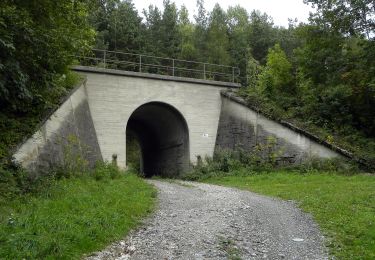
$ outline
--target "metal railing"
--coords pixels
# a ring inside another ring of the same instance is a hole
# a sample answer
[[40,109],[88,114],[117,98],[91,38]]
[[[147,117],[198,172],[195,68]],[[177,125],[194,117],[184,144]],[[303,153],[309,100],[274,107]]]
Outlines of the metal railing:
[[137,72],[164,75],[211,80],[229,82],[239,82],[240,71],[239,68],[230,66],[185,60],[160,57],[148,55],[130,53],[122,52],[94,49],[88,54],[76,56],[80,64],[84,66],[88,66]]

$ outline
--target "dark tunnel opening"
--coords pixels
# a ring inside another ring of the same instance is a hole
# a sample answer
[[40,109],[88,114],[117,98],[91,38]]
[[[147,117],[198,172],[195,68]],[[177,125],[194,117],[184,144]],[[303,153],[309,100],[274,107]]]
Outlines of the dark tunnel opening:
[[[165,177],[175,177],[189,169],[189,137],[188,128],[185,120],[181,114],[173,107],[167,104],[159,102],[150,102],[139,107],[133,112],[128,121],[126,129],[127,147],[127,165],[133,164],[146,177],[151,177],[155,175]],[[138,162],[133,161],[138,159]]]

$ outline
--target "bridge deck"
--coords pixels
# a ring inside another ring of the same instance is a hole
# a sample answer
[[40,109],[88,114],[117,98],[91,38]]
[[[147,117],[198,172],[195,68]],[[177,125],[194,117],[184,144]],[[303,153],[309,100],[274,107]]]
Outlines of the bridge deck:
[[72,67],[72,70],[80,72],[87,72],[104,74],[124,76],[131,77],[135,77],[155,79],[170,81],[183,82],[198,84],[210,85],[228,88],[240,88],[241,84],[238,83],[209,80],[199,79],[194,78],[180,77],[165,75],[153,74],[128,71],[104,68],[84,66],[79,65]]

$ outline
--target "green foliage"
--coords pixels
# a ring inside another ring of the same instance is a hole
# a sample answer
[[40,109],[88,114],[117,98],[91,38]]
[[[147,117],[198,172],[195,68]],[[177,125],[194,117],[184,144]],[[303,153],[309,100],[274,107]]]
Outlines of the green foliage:
[[188,60],[197,60],[197,51],[194,44],[194,37],[193,39],[194,31],[195,29],[193,25],[188,23],[189,24],[180,24],[179,28],[181,37],[181,47],[180,53],[178,57],[179,59]]
[[38,125],[48,114],[51,110],[56,108],[61,102],[61,98],[80,81],[79,75],[70,72],[56,80],[56,88],[50,91],[49,96],[45,98],[45,105],[41,107],[37,106],[24,112],[14,111],[10,108],[0,110],[0,164],[9,159],[14,148],[18,144],[26,138],[30,136],[35,132]]
[[[146,19],[145,25],[147,30],[144,32],[147,36],[142,43],[146,46],[146,51],[156,56],[164,57],[177,58],[180,53],[181,49],[181,38],[179,24],[179,13],[176,4],[167,0],[163,2],[163,12],[159,10],[156,6],[150,5],[148,11],[144,10],[143,12]],[[187,22],[185,13],[184,23]],[[137,46],[136,49],[140,49]]]
[[221,8],[219,4],[215,4],[214,8],[210,14],[210,17],[207,30],[207,40],[206,44],[207,48],[207,59],[209,63],[228,65],[230,64],[230,57],[228,52],[229,48],[229,40],[227,28],[227,21],[226,12]]
[[[249,69],[249,89],[241,92],[251,104],[272,118],[290,121],[300,127],[310,131],[324,140],[329,136],[333,138],[333,143],[353,153],[355,158],[361,158],[366,160],[368,165],[375,165],[374,139],[375,135],[375,91],[374,86],[375,76],[375,49],[374,41],[364,34],[371,27],[372,19],[368,10],[370,5],[368,1],[358,1],[352,4],[345,1],[330,3],[315,1],[306,1],[316,3],[318,7],[318,14],[312,16],[310,24],[297,26],[291,23],[287,31],[283,29],[278,30],[278,38],[283,39],[280,43],[288,54],[283,53],[282,48],[275,48],[269,50],[266,66],[262,69],[260,74],[255,73],[251,74],[254,69]],[[361,11],[364,16],[358,17],[347,12],[352,9],[354,13],[358,12],[357,6],[362,6]],[[294,39],[290,42],[285,39],[288,35]],[[364,17],[369,21],[365,26]],[[355,27],[349,29],[349,24]]]
[[11,200],[16,196],[24,193],[31,190],[32,188],[27,186],[29,183],[26,172],[20,167],[16,165],[8,164],[2,164],[0,167],[0,204],[5,203],[10,200]]
[[[14,165],[11,161],[12,152],[17,145],[35,132],[38,125],[46,116],[51,111],[40,108],[35,108],[31,111],[22,113],[6,110],[0,112],[0,204],[23,194],[31,194],[43,189],[47,186],[58,176],[70,176],[72,172],[68,171],[64,171],[60,168],[51,170],[53,171],[44,174],[46,176],[34,175],[28,173],[18,165]],[[68,73],[65,77],[61,77],[57,82],[58,86],[55,90],[59,89],[51,94],[48,101],[48,106],[52,109],[60,104],[62,96],[79,81],[79,76],[73,73]],[[75,162],[75,167],[71,166],[67,168],[74,168],[77,173],[78,171],[77,167],[82,167],[85,163],[80,156],[76,158],[71,156],[73,164]]]
[[140,176],[144,175],[141,171],[141,167],[142,153],[141,149],[140,144],[136,136],[133,132],[127,132],[126,137],[126,157],[127,159],[126,164],[129,169],[133,171]]
[[79,80],[79,76],[69,71],[68,67],[72,60],[72,55],[81,50],[88,49],[95,32],[89,28],[87,21],[87,9],[85,1],[1,1],[0,6],[0,106],[0,203],[26,193],[33,193],[41,187],[48,184],[53,178],[49,175],[44,178],[34,178],[19,167],[10,162],[10,156],[18,144],[35,132],[38,125],[50,111],[60,105],[61,99]]
[[229,7],[227,11],[227,20],[229,43],[229,53],[231,57],[232,65],[237,67],[240,69],[241,75],[242,81],[241,79],[242,84],[247,84],[246,79],[246,75],[251,73],[253,68],[249,68],[250,59],[255,60],[252,56],[250,47],[248,41],[248,33],[250,24],[249,21],[249,16],[248,11],[238,5],[234,7]]
[[196,1],[197,11],[197,15],[194,16],[195,20],[195,28],[196,26],[194,33],[194,42],[195,48],[198,52],[198,56],[200,61],[202,61],[203,57],[205,57],[207,49],[206,43],[207,37],[207,29],[208,19],[206,10],[204,7],[204,0],[198,0]]
[[228,176],[214,177],[205,180],[205,182],[239,188],[267,195],[278,197],[287,200],[295,200],[304,211],[311,213],[328,239],[326,241],[332,255],[336,259],[374,259],[375,255],[375,176],[362,174],[350,176],[339,175],[335,173],[317,172],[305,172],[277,171],[265,173],[255,173],[249,172],[247,168],[242,168],[232,172]]
[[192,171],[183,175],[183,179],[196,181],[199,180],[204,180],[208,178],[231,175],[235,172],[241,169],[245,169],[250,174],[255,174],[258,172],[271,172],[277,169],[282,169],[296,171],[303,173],[308,173],[326,171],[338,173],[346,175],[360,172],[359,168],[354,164],[346,160],[340,158],[324,159],[312,157],[313,158],[306,158],[304,162],[296,164],[285,163],[283,159],[283,148],[278,146],[275,138],[271,136],[268,137],[266,142],[256,145],[252,151],[246,151],[240,148],[233,150],[217,150],[212,158],[206,157],[203,162],[199,157],[196,165],[194,165]]
[[[132,1],[109,0],[101,1],[95,0],[93,5],[89,8],[89,20],[91,25],[97,32],[96,42],[95,47],[99,49],[114,50],[120,50],[125,52],[142,53],[148,51],[145,43],[146,39],[154,40],[154,38],[150,39],[150,35],[146,35],[146,27],[142,23],[142,19],[139,15]],[[128,57],[126,58],[130,59],[133,57]],[[118,57],[111,57],[115,59]]]
[[[114,165],[105,163],[98,163],[97,167],[90,172],[87,168],[87,163],[82,156],[84,149],[75,136],[69,136],[67,141],[64,145],[64,160],[62,165],[41,174],[32,174],[5,160],[0,164],[0,240],[2,245],[0,249],[0,257],[5,259],[38,258],[80,258],[82,254],[101,249],[109,243],[123,237],[133,227],[138,224],[141,217],[149,213],[155,197],[155,190],[133,175],[127,175]],[[9,131],[2,137],[11,136],[10,142],[14,142],[14,137]],[[22,126],[22,122],[16,117],[17,126]],[[19,132],[21,137],[24,132]]]
[[[305,161],[298,165],[290,167],[292,170],[296,171],[296,170],[302,173],[306,173],[333,172],[338,173],[344,175],[350,175],[362,172],[355,163],[344,160],[339,158],[335,158],[323,160],[320,158],[313,157]],[[289,167],[284,167],[287,168]]]
[[122,172],[116,165],[108,163],[98,162],[96,166],[92,172],[92,175],[96,180],[101,181],[106,180],[119,178],[119,177],[124,174]]
[[369,137],[375,137],[374,126],[375,113],[373,107],[375,104],[375,92],[373,87],[375,66],[374,59],[374,42],[353,36],[347,36],[332,28],[328,28],[319,23],[298,28],[298,35],[304,42],[303,46],[296,50],[296,56],[300,94],[302,101],[302,116],[311,118],[314,123],[322,125],[328,125],[328,128],[332,130],[340,129],[342,125],[349,126],[363,132]]
[[190,21],[189,18],[189,14],[187,9],[185,5],[182,5],[180,11],[179,10],[178,26],[180,38],[180,53],[178,56],[179,59],[188,60],[198,60],[198,57],[197,50],[195,47],[194,35],[195,27]]
[[[217,3],[211,12],[205,9],[203,0],[197,0],[197,12],[194,23],[189,20],[189,14],[184,4],[179,10],[173,1],[164,1],[162,10],[151,4],[148,9],[143,11],[144,21],[139,17],[132,1],[108,0],[100,1],[96,0],[90,9],[90,22],[97,32],[96,48],[137,53],[146,53],[161,57],[177,58],[185,60],[193,60],[239,67],[241,74],[239,81],[247,85],[248,73],[252,74],[248,68],[248,63],[252,58],[259,64],[264,64],[268,49],[278,42],[288,51],[288,55],[292,54],[292,49],[300,45],[294,34],[294,24],[287,29],[274,27],[271,17],[258,11],[254,11],[249,14],[246,9],[239,6],[229,7],[226,13]],[[172,65],[159,60],[144,57],[145,62],[166,66]],[[189,69],[204,69],[198,65],[188,64]],[[157,68],[143,68],[151,73],[160,72]],[[211,79],[216,79],[211,75],[206,75]],[[182,67],[187,64],[175,64]],[[186,73],[195,73],[191,71]],[[187,76],[183,74],[179,76]]]
[[279,93],[293,93],[294,87],[292,71],[292,64],[288,60],[285,53],[281,48],[279,44],[276,44],[273,48],[269,49],[267,57],[267,62],[265,67],[259,76],[259,86],[264,95],[269,96],[275,95]]
[[[286,106],[284,100],[281,95],[278,100],[271,99],[271,97],[262,96],[262,94],[255,89],[246,89],[241,94],[246,98],[249,104],[266,115],[270,118],[280,121],[288,121],[301,128],[317,136],[322,140],[325,140],[332,144],[352,152],[355,159],[359,159],[360,158],[366,160],[368,165],[374,165],[375,161],[375,142],[374,138],[367,137],[362,131],[359,131],[340,118],[341,117],[332,118],[333,122],[341,122],[341,125],[334,125],[327,120],[322,120],[318,112],[322,105],[318,105],[322,103],[315,103],[318,97],[317,95],[310,94],[302,97],[303,102],[296,102],[296,107],[292,107],[289,102]],[[347,114],[342,117],[347,118],[351,116]]]
[[260,11],[253,10],[250,14],[250,25],[248,30],[248,34],[249,44],[252,51],[252,56],[262,64],[264,64],[267,56],[268,49],[275,45],[277,41],[276,30],[273,26],[273,22],[272,18],[265,13],[262,14]]
[[83,49],[88,49],[95,32],[90,28],[87,22],[87,7],[85,1],[73,1],[69,0],[59,1],[15,1],[5,0],[0,3],[0,90],[0,108],[15,111],[28,111],[37,106],[43,106],[48,103],[49,93],[54,92],[60,77],[67,73],[68,66],[72,61],[74,54]]
[[227,253],[227,258],[230,260],[241,260],[242,258],[240,257],[241,253],[241,250],[237,247],[235,242],[231,239],[229,238],[219,237],[220,246],[221,250],[222,250]]
[[317,7],[317,13],[310,19],[316,23],[327,25],[327,24],[335,30],[343,34],[348,34],[352,36],[363,36],[368,38],[374,37],[375,27],[375,19],[374,15],[375,5],[374,1],[370,0],[362,0],[354,1],[344,0],[336,1],[314,0],[306,0],[304,1],[311,4],[315,7]]
[[163,5],[163,13],[161,23],[161,34],[157,36],[162,40],[162,56],[175,58],[178,56],[180,45],[180,37],[178,25],[178,11],[174,2],[171,3],[170,0],[164,0]]
[[247,62],[246,73],[246,83],[249,89],[257,89],[257,88],[259,77],[263,69],[263,67],[259,64],[260,63],[256,60],[251,56],[250,56]]
[[[0,204],[0,258],[5,259],[81,259],[83,255],[102,249],[110,243],[121,239],[133,228],[139,224],[141,219],[152,211],[156,192],[153,187],[134,175],[130,174],[122,174],[115,178],[107,178],[103,180],[97,180],[88,177],[84,177],[55,181],[49,186],[32,195],[16,197],[11,200]],[[84,173],[80,176],[89,176]]]
[[147,29],[146,33],[147,35],[147,39],[144,43],[148,47],[147,51],[157,56],[161,56],[162,50],[162,39],[158,36],[161,35],[162,13],[157,7],[150,5],[148,11],[144,10],[143,13],[146,18],[146,22],[145,24]]
[[73,135],[69,135],[67,138],[66,143],[62,143],[63,147],[63,161],[61,166],[57,165],[54,167],[58,167],[57,173],[58,177],[64,177],[68,178],[79,174],[88,170],[88,162],[83,156],[85,148],[81,144],[77,136]]

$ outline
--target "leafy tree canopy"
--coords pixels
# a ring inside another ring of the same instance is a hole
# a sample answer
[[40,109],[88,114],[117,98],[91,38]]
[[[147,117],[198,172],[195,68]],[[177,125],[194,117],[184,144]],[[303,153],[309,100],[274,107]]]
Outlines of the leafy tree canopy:
[[375,37],[375,2],[372,0],[359,0],[355,1],[351,0],[303,0],[307,3],[313,4],[311,5],[317,8],[317,13],[313,16],[311,20],[319,24],[323,24],[330,27],[338,32],[352,36],[364,36],[368,39]]
[[30,109],[34,106],[48,103],[48,97],[50,92],[55,90],[57,80],[63,76],[73,59],[73,55],[85,49],[90,49],[95,33],[88,24],[87,1],[81,1],[63,0],[59,1],[37,0],[24,1],[20,0],[2,0],[0,6],[0,107],[19,111],[25,111]]

